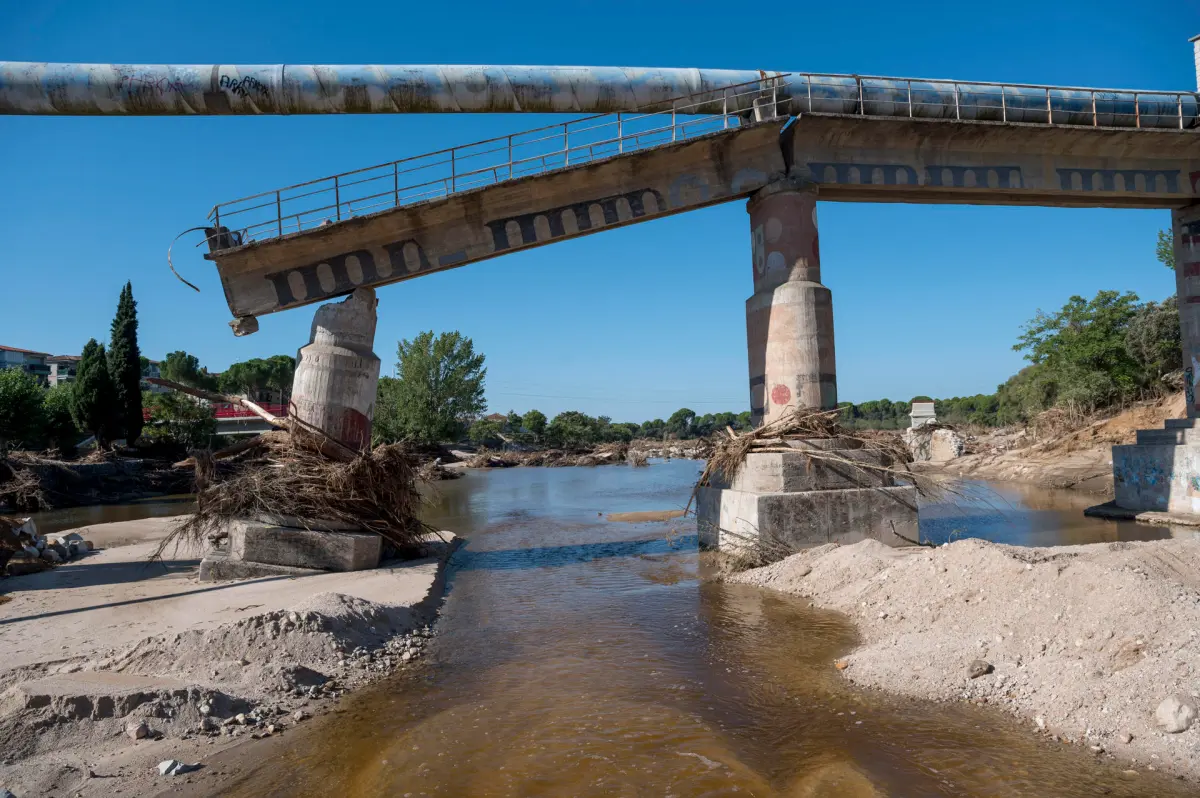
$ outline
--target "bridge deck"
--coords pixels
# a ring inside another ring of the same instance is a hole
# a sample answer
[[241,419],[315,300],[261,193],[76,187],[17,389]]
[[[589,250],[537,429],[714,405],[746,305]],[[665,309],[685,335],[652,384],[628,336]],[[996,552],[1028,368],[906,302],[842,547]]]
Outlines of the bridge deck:
[[743,197],[784,176],[817,183],[823,199],[840,200],[1171,208],[1194,203],[1200,178],[1200,131],[1181,122],[1182,127],[1105,127],[1098,112],[1059,123],[1051,100],[1041,121],[979,121],[979,105],[968,120],[901,114],[869,115],[865,99],[855,114],[793,112],[799,100],[780,91],[782,76],[731,89],[723,111],[706,114],[711,98],[650,114],[593,117],[344,174],[223,204],[212,212],[208,257],[216,262],[231,310],[238,317],[250,317],[341,296],[359,285],[378,286],[560,240]]

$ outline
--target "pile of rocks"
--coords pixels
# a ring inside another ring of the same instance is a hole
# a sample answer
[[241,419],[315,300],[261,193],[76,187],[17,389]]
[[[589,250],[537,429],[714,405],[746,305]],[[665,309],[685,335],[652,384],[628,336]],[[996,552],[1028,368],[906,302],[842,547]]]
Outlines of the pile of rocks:
[[4,568],[3,572],[9,576],[17,576],[40,572],[53,565],[63,563],[92,551],[93,545],[78,533],[44,536],[38,534],[36,525],[32,518],[16,518],[0,517],[0,533],[4,538],[4,551],[0,556],[7,555],[7,561],[1,563]]

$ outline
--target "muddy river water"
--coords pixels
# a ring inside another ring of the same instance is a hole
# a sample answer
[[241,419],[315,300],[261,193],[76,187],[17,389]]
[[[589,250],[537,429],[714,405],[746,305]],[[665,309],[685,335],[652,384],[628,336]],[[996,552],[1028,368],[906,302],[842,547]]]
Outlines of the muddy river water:
[[[809,607],[808,602],[754,588],[706,582],[691,521],[616,523],[604,520],[607,513],[681,507],[700,468],[696,462],[675,461],[638,469],[624,467],[499,470],[441,484],[429,519],[470,539],[452,558],[448,591],[429,657],[419,666],[345,699],[338,710],[242,756],[215,794],[230,796],[1074,796],[1166,796],[1187,794],[1180,783],[1152,774],[1129,775],[1077,748],[1046,741],[1005,716],[973,707],[912,702],[852,689],[840,677],[832,661],[854,645],[855,630],[842,616]],[[975,534],[1017,543],[1087,542],[1167,535],[1170,530],[1094,521],[1079,515],[1086,498],[1007,488],[971,507],[926,507],[923,534],[936,539]]]

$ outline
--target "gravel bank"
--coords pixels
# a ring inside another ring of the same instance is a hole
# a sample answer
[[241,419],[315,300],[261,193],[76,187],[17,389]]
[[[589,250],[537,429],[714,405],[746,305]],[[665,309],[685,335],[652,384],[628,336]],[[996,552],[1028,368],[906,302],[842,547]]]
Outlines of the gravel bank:
[[[1189,714],[1186,707],[1160,712],[1160,705],[1171,700],[1200,709],[1200,538],[1048,548],[1022,548],[966,539],[935,549],[891,549],[873,540],[846,546],[824,545],[729,579],[811,597],[817,605],[846,612],[856,622],[863,643],[837,665],[850,682],[923,699],[972,702],[994,706],[1025,720],[1037,731],[1089,746],[1098,756],[1119,758],[1133,769],[1161,770],[1200,781],[1200,722],[1178,723]],[[1167,724],[1184,731],[1166,732],[1155,713]]]

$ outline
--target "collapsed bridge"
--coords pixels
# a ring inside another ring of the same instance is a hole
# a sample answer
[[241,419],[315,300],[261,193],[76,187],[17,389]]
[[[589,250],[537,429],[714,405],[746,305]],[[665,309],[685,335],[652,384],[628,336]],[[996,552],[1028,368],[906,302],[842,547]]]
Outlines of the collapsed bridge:
[[[1184,363],[1188,368],[1188,428],[1200,411],[1194,390],[1200,371],[1200,107],[1196,92],[1082,88],[847,75],[724,70],[497,66],[139,66],[0,63],[0,113],[146,115],[485,112],[590,113],[580,119],[276,189],[214,207],[205,228],[238,335],[256,331],[258,316],[354,293],[356,300],[338,306],[338,329],[324,342],[337,350],[339,335],[354,339],[346,358],[369,355],[374,322],[373,288],[555,242],[737,199],[749,199],[753,293],[746,305],[751,410],[756,423],[769,422],[796,405],[833,408],[837,400],[831,294],[821,283],[816,200],[1173,209]],[[838,492],[788,461],[747,490],[721,489],[707,505],[713,529],[763,534],[797,525],[796,511],[813,491]],[[876,503],[877,491],[820,505],[831,513],[824,528],[856,529],[886,540],[896,532],[915,538],[916,509],[907,488],[894,487],[887,506]],[[374,374],[350,390],[333,375],[309,384],[369,421],[379,361],[374,359]],[[1122,494],[1124,468],[1118,475],[1118,501],[1179,504],[1195,467],[1181,468],[1166,497],[1147,491]],[[1178,453],[1142,445],[1136,455],[1158,463]]]

